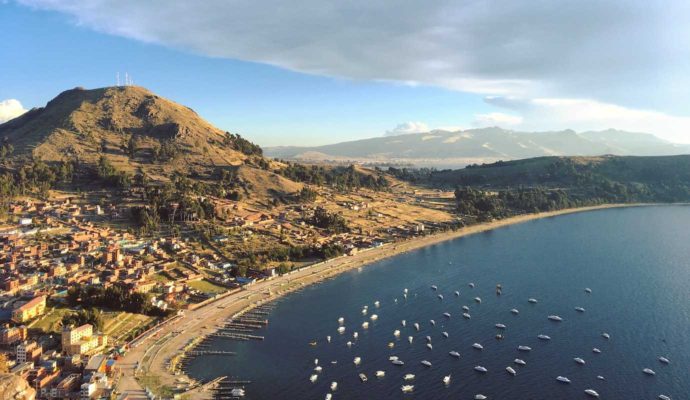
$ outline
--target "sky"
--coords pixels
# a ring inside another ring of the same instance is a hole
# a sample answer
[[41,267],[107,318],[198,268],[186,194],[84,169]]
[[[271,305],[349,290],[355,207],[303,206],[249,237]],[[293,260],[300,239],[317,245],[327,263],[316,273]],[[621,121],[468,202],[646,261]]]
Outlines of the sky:
[[78,86],[91,88],[115,85],[117,73],[132,75],[134,83],[190,107],[219,128],[238,133],[264,146],[287,145],[316,145],[379,136],[442,129],[453,130],[492,126],[524,131],[617,129],[651,133],[673,142],[690,143],[690,2],[683,0],[656,1],[624,0],[459,0],[359,1],[207,0],[200,2],[161,0],[0,0],[0,123],[42,105],[62,91]]

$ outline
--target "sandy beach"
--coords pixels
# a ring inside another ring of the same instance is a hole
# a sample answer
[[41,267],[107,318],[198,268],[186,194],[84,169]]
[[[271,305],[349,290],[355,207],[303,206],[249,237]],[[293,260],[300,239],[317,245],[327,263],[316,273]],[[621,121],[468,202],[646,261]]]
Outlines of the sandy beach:
[[[141,340],[117,364],[123,374],[116,388],[119,394],[128,395],[131,399],[147,398],[141,385],[135,378],[135,373],[139,376],[156,376],[157,385],[175,386],[179,379],[186,377],[172,375],[168,368],[169,359],[178,353],[194,338],[214,332],[219,324],[229,317],[259,304],[263,304],[298,289],[333,277],[343,272],[370,264],[380,260],[441,242],[498,228],[534,220],[568,214],[610,208],[642,206],[647,204],[610,204],[604,205],[560,210],[556,211],[522,215],[495,221],[469,226],[456,231],[446,232],[389,244],[360,252],[352,256],[345,256],[323,262],[277,277],[248,286],[241,290],[186,313],[171,323]],[[190,398],[210,398],[211,394],[199,389],[188,392]]]

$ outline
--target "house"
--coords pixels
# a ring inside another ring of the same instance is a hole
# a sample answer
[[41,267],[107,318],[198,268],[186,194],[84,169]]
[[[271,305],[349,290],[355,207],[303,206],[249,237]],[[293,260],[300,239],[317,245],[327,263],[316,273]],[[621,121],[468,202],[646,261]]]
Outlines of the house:
[[22,323],[37,317],[41,315],[45,312],[46,302],[46,296],[39,296],[20,306],[12,311],[12,321],[19,323]]
[[42,354],[42,346],[34,341],[24,341],[17,346],[16,351],[16,357],[17,363],[33,362],[36,363],[40,358]]
[[69,355],[82,354],[86,354],[102,348],[107,345],[107,335],[98,333],[94,335],[93,330],[93,326],[89,324],[85,324],[76,328],[73,326],[64,326],[61,333],[62,353]]

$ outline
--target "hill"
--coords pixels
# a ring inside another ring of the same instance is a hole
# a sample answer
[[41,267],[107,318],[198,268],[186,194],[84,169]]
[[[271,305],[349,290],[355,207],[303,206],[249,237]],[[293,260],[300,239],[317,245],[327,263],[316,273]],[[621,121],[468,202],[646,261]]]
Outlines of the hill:
[[76,159],[80,165],[95,165],[102,155],[118,169],[129,171],[141,169],[153,176],[163,179],[175,171],[206,173],[219,166],[236,166],[244,164],[253,156],[261,156],[261,149],[239,137],[220,130],[208,123],[191,109],[156,95],[141,87],[125,86],[87,90],[80,88],[65,91],[47,103],[45,107],[33,109],[19,117],[0,125],[0,138],[14,147],[14,158],[37,158],[49,163]]
[[622,155],[670,155],[690,153],[690,146],[674,144],[645,133],[634,133],[614,130],[596,131],[578,133],[570,130],[547,132],[519,132],[495,127],[452,132],[440,130],[436,130],[425,133],[380,137],[315,147],[274,147],[265,149],[266,155],[277,158],[307,161],[353,161],[373,163],[406,163],[418,166],[430,166],[444,168],[455,168],[471,164],[545,156],[588,156],[609,154]]

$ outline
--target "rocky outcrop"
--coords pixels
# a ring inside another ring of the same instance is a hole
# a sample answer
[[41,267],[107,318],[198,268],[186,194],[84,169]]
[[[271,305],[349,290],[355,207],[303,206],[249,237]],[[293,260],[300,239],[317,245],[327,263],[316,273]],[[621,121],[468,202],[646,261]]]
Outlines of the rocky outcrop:
[[36,392],[27,382],[27,381],[16,375],[5,373],[7,374],[0,374],[0,399],[7,400],[34,400],[36,397]]

